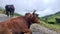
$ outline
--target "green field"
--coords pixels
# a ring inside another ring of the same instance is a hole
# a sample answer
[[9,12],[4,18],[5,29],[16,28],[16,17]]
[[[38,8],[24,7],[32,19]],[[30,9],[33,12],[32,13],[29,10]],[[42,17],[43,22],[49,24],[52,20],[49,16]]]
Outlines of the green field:
[[60,24],[49,24],[42,21],[41,21],[40,25],[41,25],[50,29],[55,31],[60,32]]
[[[60,12],[57,12],[57,13],[46,16],[40,18],[41,22],[40,26],[41,25],[44,26],[52,30],[54,30],[58,32],[60,32],[60,22],[58,22],[57,23],[56,18],[58,19],[60,19]],[[55,24],[50,24],[49,22],[53,22]],[[59,20],[59,21],[60,21],[60,20]]]

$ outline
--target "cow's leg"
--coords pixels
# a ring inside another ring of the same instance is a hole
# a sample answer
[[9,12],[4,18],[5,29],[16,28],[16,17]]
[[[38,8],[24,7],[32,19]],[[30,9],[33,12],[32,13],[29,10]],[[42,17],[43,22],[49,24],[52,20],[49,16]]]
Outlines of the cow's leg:
[[21,34],[24,34],[24,32],[21,32]]
[[29,29],[25,29],[25,34],[32,34],[32,31]]
[[10,11],[10,16],[13,17],[14,13],[14,11]]
[[6,11],[6,15],[9,16],[9,11]]
[[14,16],[14,11],[12,11],[12,16]]
[[13,32],[13,34],[18,34],[18,32]]
[[9,29],[7,34],[12,34],[12,30],[10,29]]
[[9,13],[11,18],[11,11]]

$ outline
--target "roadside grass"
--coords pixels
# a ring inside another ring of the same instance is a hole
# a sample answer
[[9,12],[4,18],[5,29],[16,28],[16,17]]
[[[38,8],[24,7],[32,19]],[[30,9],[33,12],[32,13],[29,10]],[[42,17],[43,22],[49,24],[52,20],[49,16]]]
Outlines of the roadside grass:
[[[15,12],[14,15],[15,16],[21,16],[21,15]],[[4,11],[0,11],[0,14],[5,14]]]
[[14,16],[23,16],[21,14],[15,13],[14,12]]
[[[5,14],[5,9],[2,7],[0,7],[0,14]],[[15,12],[14,15],[15,16],[21,16],[21,15]]]
[[1,11],[0,10],[0,14],[3,14],[5,12]]
[[[49,29],[53,30],[57,32],[60,32],[60,23],[57,22],[56,18],[59,19],[60,19],[60,13],[56,14],[55,15],[43,18],[39,19],[41,20],[40,26],[41,25],[48,28]],[[50,24],[47,22],[54,22],[54,24]]]
[[50,29],[51,30],[53,30],[57,32],[60,32],[60,25],[58,24],[49,24],[42,21],[41,21],[40,25],[41,25]]

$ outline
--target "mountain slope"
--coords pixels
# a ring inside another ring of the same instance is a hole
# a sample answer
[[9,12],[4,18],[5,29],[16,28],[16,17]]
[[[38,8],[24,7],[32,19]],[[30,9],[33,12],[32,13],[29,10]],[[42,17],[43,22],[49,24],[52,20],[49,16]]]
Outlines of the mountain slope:
[[52,21],[55,22],[55,18],[59,18],[60,20],[60,11],[54,14],[48,15],[49,16],[42,17],[42,20],[48,21]]

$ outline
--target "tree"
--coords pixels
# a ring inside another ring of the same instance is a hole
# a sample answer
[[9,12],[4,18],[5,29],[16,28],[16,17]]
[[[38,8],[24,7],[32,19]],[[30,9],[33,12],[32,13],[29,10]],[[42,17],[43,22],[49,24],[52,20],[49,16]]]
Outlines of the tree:
[[4,11],[4,8],[2,7],[0,7],[0,11]]

